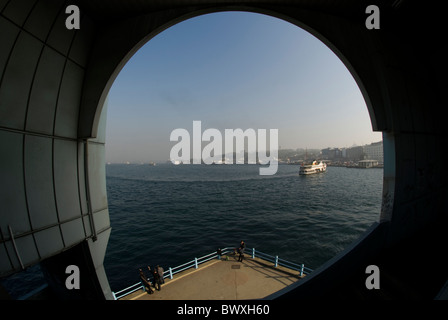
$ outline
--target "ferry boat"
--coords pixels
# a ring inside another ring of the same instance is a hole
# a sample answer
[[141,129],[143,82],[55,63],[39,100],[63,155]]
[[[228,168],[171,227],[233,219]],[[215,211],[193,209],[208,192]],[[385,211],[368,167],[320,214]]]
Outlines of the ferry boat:
[[326,163],[324,163],[321,161],[318,163],[317,161],[313,161],[312,164],[310,164],[306,165],[302,163],[301,167],[300,165],[299,174],[302,175],[307,175],[312,174],[321,173],[326,171]]

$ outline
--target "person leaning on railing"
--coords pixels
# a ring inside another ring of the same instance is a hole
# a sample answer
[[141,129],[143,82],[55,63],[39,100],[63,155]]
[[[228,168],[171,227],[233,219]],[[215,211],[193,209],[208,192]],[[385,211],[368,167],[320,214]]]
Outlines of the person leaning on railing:
[[143,272],[142,269],[139,269],[140,278],[145,288],[148,293],[148,294],[152,294],[154,292],[151,288],[150,284],[147,279],[147,278]]

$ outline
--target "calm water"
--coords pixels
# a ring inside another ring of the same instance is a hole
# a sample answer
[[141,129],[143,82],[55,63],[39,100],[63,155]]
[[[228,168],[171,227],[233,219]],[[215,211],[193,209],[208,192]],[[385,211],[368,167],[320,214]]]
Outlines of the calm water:
[[307,266],[314,269],[342,250],[364,232],[373,222],[378,221],[380,209],[383,171],[379,169],[352,169],[330,166],[325,174],[306,176],[298,176],[298,166],[281,165],[275,176],[259,176],[258,166],[244,165],[190,165],[176,166],[167,164],[154,166],[144,165],[107,165],[107,184],[110,216],[112,229],[104,264],[112,290],[117,291],[138,281],[137,268],[149,265],[175,266],[214,251],[219,247],[237,246],[243,238],[248,246]]
[[[112,230],[107,249],[104,265],[112,290],[117,291],[139,281],[137,268],[160,264],[166,269],[181,264],[208,253],[215,252],[218,247],[235,246],[243,239],[248,246],[315,269],[354,241],[374,222],[378,220],[381,204],[383,169],[350,169],[330,166],[324,174],[306,176],[298,176],[298,166],[280,165],[277,174],[273,176],[260,176],[256,165],[184,165],[178,166],[163,164],[158,166],[140,165],[107,165],[107,189]],[[37,265],[1,281],[2,285],[12,291],[12,296],[17,298],[45,282]]]

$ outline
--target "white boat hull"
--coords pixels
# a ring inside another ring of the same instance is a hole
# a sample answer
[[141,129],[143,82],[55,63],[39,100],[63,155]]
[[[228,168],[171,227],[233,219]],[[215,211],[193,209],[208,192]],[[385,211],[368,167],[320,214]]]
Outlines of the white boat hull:
[[322,162],[321,161],[318,165],[316,161],[314,161],[313,164],[309,165],[301,165],[300,169],[299,170],[299,175],[307,175],[321,173],[326,172],[326,164]]

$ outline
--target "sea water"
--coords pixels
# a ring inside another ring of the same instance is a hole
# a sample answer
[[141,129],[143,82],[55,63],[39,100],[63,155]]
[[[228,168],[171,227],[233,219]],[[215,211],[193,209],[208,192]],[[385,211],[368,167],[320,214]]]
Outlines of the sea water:
[[[104,266],[112,291],[118,291],[139,281],[138,269],[159,264],[166,270],[222,248],[238,246],[243,239],[248,247],[315,269],[344,249],[363,234],[368,227],[380,218],[383,169],[359,169],[340,167],[326,167],[328,172],[300,177],[298,165],[279,165],[277,173],[271,176],[260,176],[258,165],[184,165],[160,164],[153,166],[146,164],[111,164],[106,166],[106,176],[110,221],[112,229],[105,256]],[[2,285],[9,290],[14,299],[45,283],[38,264],[3,280]]]
[[308,176],[300,176],[298,165],[280,165],[277,174],[270,176],[260,176],[258,165],[124,165],[111,164],[107,166],[107,186],[110,218],[112,229],[104,263],[112,291],[117,291],[138,281],[138,268],[158,264],[168,269],[224,247],[237,247],[242,239],[247,246],[314,269],[341,251],[360,236],[373,223],[379,219],[381,200],[383,169],[359,169],[340,167],[328,167],[327,172]]

